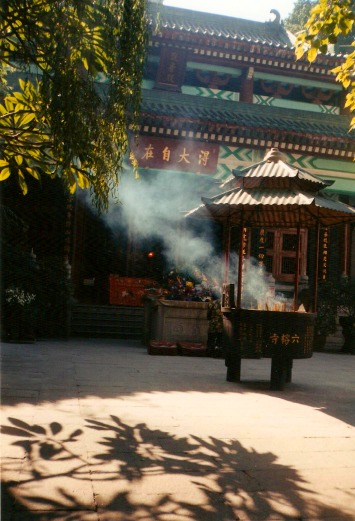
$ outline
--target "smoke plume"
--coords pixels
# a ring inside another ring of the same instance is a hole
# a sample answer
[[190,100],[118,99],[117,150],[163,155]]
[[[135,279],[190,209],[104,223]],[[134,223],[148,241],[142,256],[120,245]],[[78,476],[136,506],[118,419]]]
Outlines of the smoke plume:
[[[105,218],[112,230],[119,229],[130,230],[136,240],[156,239],[160,241],[167,266],[192,271],[196,269],[202,272],[213,285],[221,287],[225,274],[224,258],[221,252],[216,252],[214,235],[212,223],[208,220],[203,221],[202,226],[197,229],[185,220],[184,214],[201,203],[201,184],[206,189],[213,187],[211,179],[209,187],[201,176],[183,175],[175,175],[169,172],[159,173],[145,173],[140,179],[135,179],[129,171],[122,176],[117,195],[119,204],[114,196]],[[257,265],[256,259],[244,259],[243,266],[242,306],[263,309],[284,301],[283,297],[275,299],[274,282],[264,268]],[[237,286],[238,274],[238,255],[231,254],[228,280]]]

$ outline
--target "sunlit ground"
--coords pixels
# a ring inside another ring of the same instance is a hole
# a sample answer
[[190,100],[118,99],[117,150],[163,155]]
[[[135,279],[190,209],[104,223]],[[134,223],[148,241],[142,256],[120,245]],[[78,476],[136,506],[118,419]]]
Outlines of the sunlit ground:
[[12,516],[3,520],[114,521],[218,521],[241,520],[266,521],[298,519],[352,521],[355,517],[355,445],[351,411],[351,383],[355,368],[355,356],[317,354],[310,360],[300,361],[294,371],[293,383],[283,393],[268,390],[269,361],[243,361],[244,384],[226,383],[224,360],[175,357],[149,357],[142,346],[119,347],[109,342],[96,349],[91,340],[91,346],[78,342],[72,346],[58,344],[51,350],[44,344],[29,346],[4,346],[2,424],[2,475],[7,509],[11,505]]

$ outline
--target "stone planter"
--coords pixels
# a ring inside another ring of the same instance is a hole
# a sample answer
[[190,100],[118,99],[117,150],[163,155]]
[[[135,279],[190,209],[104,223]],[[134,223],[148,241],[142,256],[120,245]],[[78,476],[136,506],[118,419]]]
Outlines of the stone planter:
[[183,301],[176,301],[160,299],[151,299],[147,298],[145,302],[145,315],[143,341],[147,346],[150,340],[155,340],[171,342],[184,342],[207,343],[209,321],[207,317],[208,311],[208,303],[203,302]]

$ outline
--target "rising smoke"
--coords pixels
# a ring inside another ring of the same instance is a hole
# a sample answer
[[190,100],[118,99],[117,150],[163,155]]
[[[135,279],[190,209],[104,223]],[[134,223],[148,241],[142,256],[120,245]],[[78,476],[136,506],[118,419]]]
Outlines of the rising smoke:
[[198,188],[202,181],[198,176],[184,175],[177,176],[170,173],[146,174],[138,179],[127,173],[122,178],[118,193],[120,204],[112,203],[106,216],[106,221],[112,229],[119,227],[129,228],[138,240],[157,239],[163,246],[163,253],[167,265],[178,267],[186,266],[207,268],[215,274],[220,271],[220,261],[215,251],[211,223],[206,220],[198,233],[185,222],[185,215],[187,211],[201,204],[201,193]]
[[[147,173],[137,180],[130,171],[126,171],[122,177],[117,194],[113,194],[110,206],[104,218],[112,230],[129,229],[138,240],[156,239],[160,241],[167,266],[192,272],[196,269],[203,273],[212,284],[221,287],[224,277],[224,259],[221,252],[216,252],[213,226],[211,221],[204,219],[202,227],[197,230],[187,222],[184,216],[190,210],[201,204],[201,176],[175,175],[168,172],[160,173]],[[259,267],[255,259],[245,259],[243,265],[243,280],[242,307],[264,307],[280,301],[273,292],[273,283],[263,267]],[[238,254],[232,254],[230,258],[229,282],[237,284],[238,274]]]

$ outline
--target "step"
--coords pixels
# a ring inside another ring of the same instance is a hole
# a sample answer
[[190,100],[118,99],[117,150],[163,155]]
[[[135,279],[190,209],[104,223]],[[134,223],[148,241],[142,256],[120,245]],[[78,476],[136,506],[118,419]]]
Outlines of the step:
[[71,313],[71,336],[86,336],[124,338],[140,338],[142,334],[144,322],[144,308],[131,307],[111,306],[83,305],[78,305],[72,306]]

